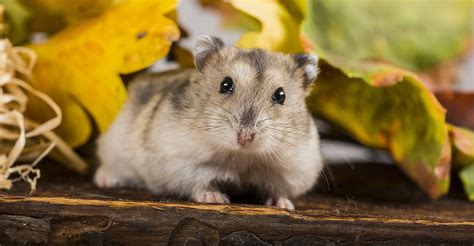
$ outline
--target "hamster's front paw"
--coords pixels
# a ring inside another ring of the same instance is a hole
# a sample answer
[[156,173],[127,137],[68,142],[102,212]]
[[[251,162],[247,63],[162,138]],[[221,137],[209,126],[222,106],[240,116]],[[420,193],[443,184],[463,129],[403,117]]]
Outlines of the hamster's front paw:
[[295,208],[293,204],[290,199],[279,197],[271,197],[266,200],[265,205],[270,206],[275,206],[279,208],[291,210],[293,211]]
[[98,187],[103,188],[111,188],[116,187],[118,186],[120,181],[113,173],[109,172],[107,172],[107,169],[103,167],[99,167],[99,168],[96,172],[94,178],[94,182]]
[[220,192],[214,191],[204,191],[202,192],[198,192],[195,196],[194,194],[193,200],[200,203],[210,203],[225,204],[229,204],[230,202],[228,196]]

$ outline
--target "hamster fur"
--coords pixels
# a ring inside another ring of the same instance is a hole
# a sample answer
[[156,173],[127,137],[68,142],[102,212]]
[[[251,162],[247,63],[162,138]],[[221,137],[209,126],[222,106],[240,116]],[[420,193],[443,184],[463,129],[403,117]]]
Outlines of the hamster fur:
[[133,186],[145,188],[157,194],[185,197],[197,202],[214,203],[230,203],[229,197],[219,187],[219,183],[229,183],[237,187],[244,186],[253,186],[265,196],[266,204],[288,209],[295,209],[290,199],[303,195],[315,184],[323,165],[319,147],[319,139],[315,123],[305,104],[305,97],[318,73],[317,56],[304,54],[287,55],[258,49],[244,49],[225,45],[221,38],[203,36],[195,43],[194,54],[196,69],[145,75],[133,81],[128,88],[129,98],[116,120],[98,140],[98,155],[101,164],[93,179],[99,187]]

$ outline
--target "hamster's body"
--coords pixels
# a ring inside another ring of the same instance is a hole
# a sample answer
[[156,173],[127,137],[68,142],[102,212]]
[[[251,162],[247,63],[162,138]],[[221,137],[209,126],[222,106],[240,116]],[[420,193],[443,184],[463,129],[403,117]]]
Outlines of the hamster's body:
[[144,187],[158,194],[186,197],[198,202],[229,203],[228,195],[222,193],[221,183],[231,184],[236,187],[251,186],[266,196],[267,204],[290,209],[294,208],[289,198],[294,198],[308,191],[314,184],[322,167],[317,129],[304,103],[306,89],[317,74],[316,62],[310,58],[271,53],[256,49],[247,50],[224,46],[220,39],[204,37],[197,43],[195,56],[197,70],[178,71],[140,77],[129,85],[129,98],[118,117],[107,132],[102,135],[98,143],[98,154],[101,164],[94,181],[101,187],[130,186]]

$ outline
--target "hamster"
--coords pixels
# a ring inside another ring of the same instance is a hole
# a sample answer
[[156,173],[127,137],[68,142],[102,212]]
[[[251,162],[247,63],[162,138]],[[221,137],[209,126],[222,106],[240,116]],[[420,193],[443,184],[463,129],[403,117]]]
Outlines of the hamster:
[[129,97],[117,119],[98,140],[98,156],[101,163],[94,177],[96,186],[103,187],[131,186],[145,188],[156,194],[186,198],[199,203],[230,203],[230,198],[218,184],[230,184],[235,187],[252,187],[262,195],[266,205],[292,210],[294,206],[291,200],[305,193],[315,184],[323,165],[319,147],[319,139],[316,125],[305,104],[305,98],[318,73],[317,56],[307,54],[288,55],[257,49],[245,49],[227,45],[218,37],[201,36],[194,46],[195,69],[171,72],[158,75],[145,75],[131,82],[128,89]]

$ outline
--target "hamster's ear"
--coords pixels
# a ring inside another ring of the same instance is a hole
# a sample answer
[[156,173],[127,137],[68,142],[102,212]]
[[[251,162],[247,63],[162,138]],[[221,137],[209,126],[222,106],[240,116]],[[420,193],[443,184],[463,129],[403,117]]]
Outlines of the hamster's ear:
[[205,36],[205,35],[199,37],[195,44],[193,52],[194,56],[194,61],[197,69],[200,71],[204,68],[207,61],[210,56],[215,53],[221,49],[225,46],[224,42],[221,38],[212,36]]
[[318,56],[311,54],[293,54],[292,56],[298,68],[299,68],[303,69],[304,73],[304,78],[303,85],[305,89],[309,87],[311,84],[316,78],[319,72],[318,65]]

